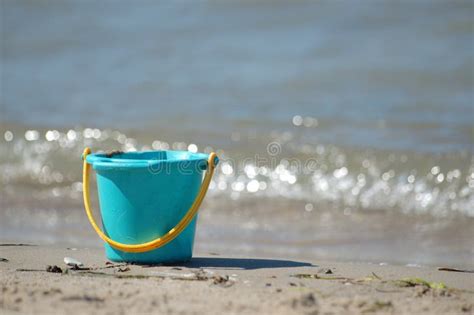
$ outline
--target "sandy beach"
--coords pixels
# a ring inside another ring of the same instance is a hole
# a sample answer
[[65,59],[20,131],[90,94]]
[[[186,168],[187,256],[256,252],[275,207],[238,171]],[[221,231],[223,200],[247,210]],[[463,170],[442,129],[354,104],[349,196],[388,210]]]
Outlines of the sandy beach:
[[[347,263],[323,261],[303,261],[265,257],[246,257],[232,256],[222,253],[196,253],[191,262],[169,266],[144,266],[113,263],[107,261],[101,248],[74,248],[63,246],[47,246],[28,244],[9,244],[0,245],[0,283],[1,287],[0,310],[2,314],[103,314],[220,314],[224,313],[271,314],[472,314],[474,310],[474,273],[443,271],[433,267],[414,267],[360,263]],[[84,263],[81,268],[69,267],[64,263],[64,257],[70,257]]]

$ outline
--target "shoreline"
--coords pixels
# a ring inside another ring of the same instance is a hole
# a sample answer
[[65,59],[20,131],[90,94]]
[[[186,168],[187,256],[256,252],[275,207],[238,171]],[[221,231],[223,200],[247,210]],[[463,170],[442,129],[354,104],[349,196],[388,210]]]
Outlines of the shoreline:
[[[246,256],[290,257],[308,260],[322,259],[326,261],[355,262],[426,267],[451,267],[465,269],[474,269],[474,262],[472,252],[472,229],[474,218],[436,218],[429,215],[406,215],[402,216],[389,212],[356,212],[347,217],[342,211],[324,210],[303,211],[305,203],[288,201],[282,204],[267,199],[245,205],[242,211],[220,211],[225,205],[224,200],[214,200],[205,204],[199,214],[199,221],[196,230],[194,249],[196,253],[203,253],[217,251],[230,254],[235,253]],[[11,243],[24,242],[50,246],[102,248],[102,242],[94,232],[85,216],[82,204],[73,209],[47,208],[47,204],[38,206],[30,204],[25,208],[14,206],[0,214],[0,240]],[[44,223],[48,218],[55,220],[53,226],[48,226],[48,234],[44,230]],[[264,213],[265,208],[271,208],[272,216]],[[99,216],[98,206],[95,214]],[[284,242],[279,238],[284,235]]]
[[[340,313],[363,314],[472,314],[474,310],[474,273],[443,271],[430,267],[414,267],[360,263],[321,261],[303,261],[270,257],[245,257],[218,253],[197,252],[191,262],[166,266],[144,266],[108,262],[101,248],[76,248],[59,245],[34,245],[24,246],[2,243],[0,247],[0,282],[2,294],[0,298],[0,310],[5,314],[27,313],[44,314],[68,313],[73,314],[108,313],[131,314],[162,313],[166,314],[177,313],[189,314],[196,313],[217,314],[226,313],[319,314]],[[74,270],[64,264],[64,257],[71,257],[84,263],[82,270]],[[47,265],[60,267],[47,269]]]

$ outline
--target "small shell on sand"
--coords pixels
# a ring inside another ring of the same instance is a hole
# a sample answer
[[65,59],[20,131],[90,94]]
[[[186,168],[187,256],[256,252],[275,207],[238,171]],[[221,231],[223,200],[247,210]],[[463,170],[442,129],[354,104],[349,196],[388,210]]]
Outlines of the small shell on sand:
[[69,257],[65,257],[64,259],[64,263],[69,266],[73,266],[74,268],[74,266],[81,267],[83,266],[83,263],[73,258]]

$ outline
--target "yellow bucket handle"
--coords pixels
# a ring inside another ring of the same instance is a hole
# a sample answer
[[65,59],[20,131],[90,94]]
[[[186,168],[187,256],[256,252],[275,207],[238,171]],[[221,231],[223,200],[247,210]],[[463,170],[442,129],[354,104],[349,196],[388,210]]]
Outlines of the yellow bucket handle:
[[83,195],[86,214],[92,226],[99,236],[112,247],[125,252],[134,253],[138,253],[150,251],[161,247],[172,241],[174,239],[185,229],[195,216],[205,196],[207,191],[216,166],[215,161],[217,156],[213,151],[209,156],[207,170],[199,192],[196,198],[188,211],[178,224],[163,236],[148,242],[140,244],[125,244],[114,241],[106,235],[103,232],[96,223],[92,214],[90,203],[89,182],[90,164],[86,163],[86,158],[91,152],[90,148],[86,147],[83,154]]

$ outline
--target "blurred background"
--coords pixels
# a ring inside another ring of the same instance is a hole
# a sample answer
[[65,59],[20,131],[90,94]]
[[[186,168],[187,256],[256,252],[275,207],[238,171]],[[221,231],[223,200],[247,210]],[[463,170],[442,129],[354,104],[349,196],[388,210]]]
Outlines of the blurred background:
[[200,214],[195,247],[199,252],[224,252],[242,255],[269,255],[297,259],[328,259],[421,265],[474,266],[474,204],[473,1],[269,1],[23,1],[1,0],[0,191],[0,237],[3,241],[76,244],[86,246],[101,246],[83,213],[80,156],[85,145],[95,150],[125,150],[173,149],[206,152],[217,149],[222,161]]

